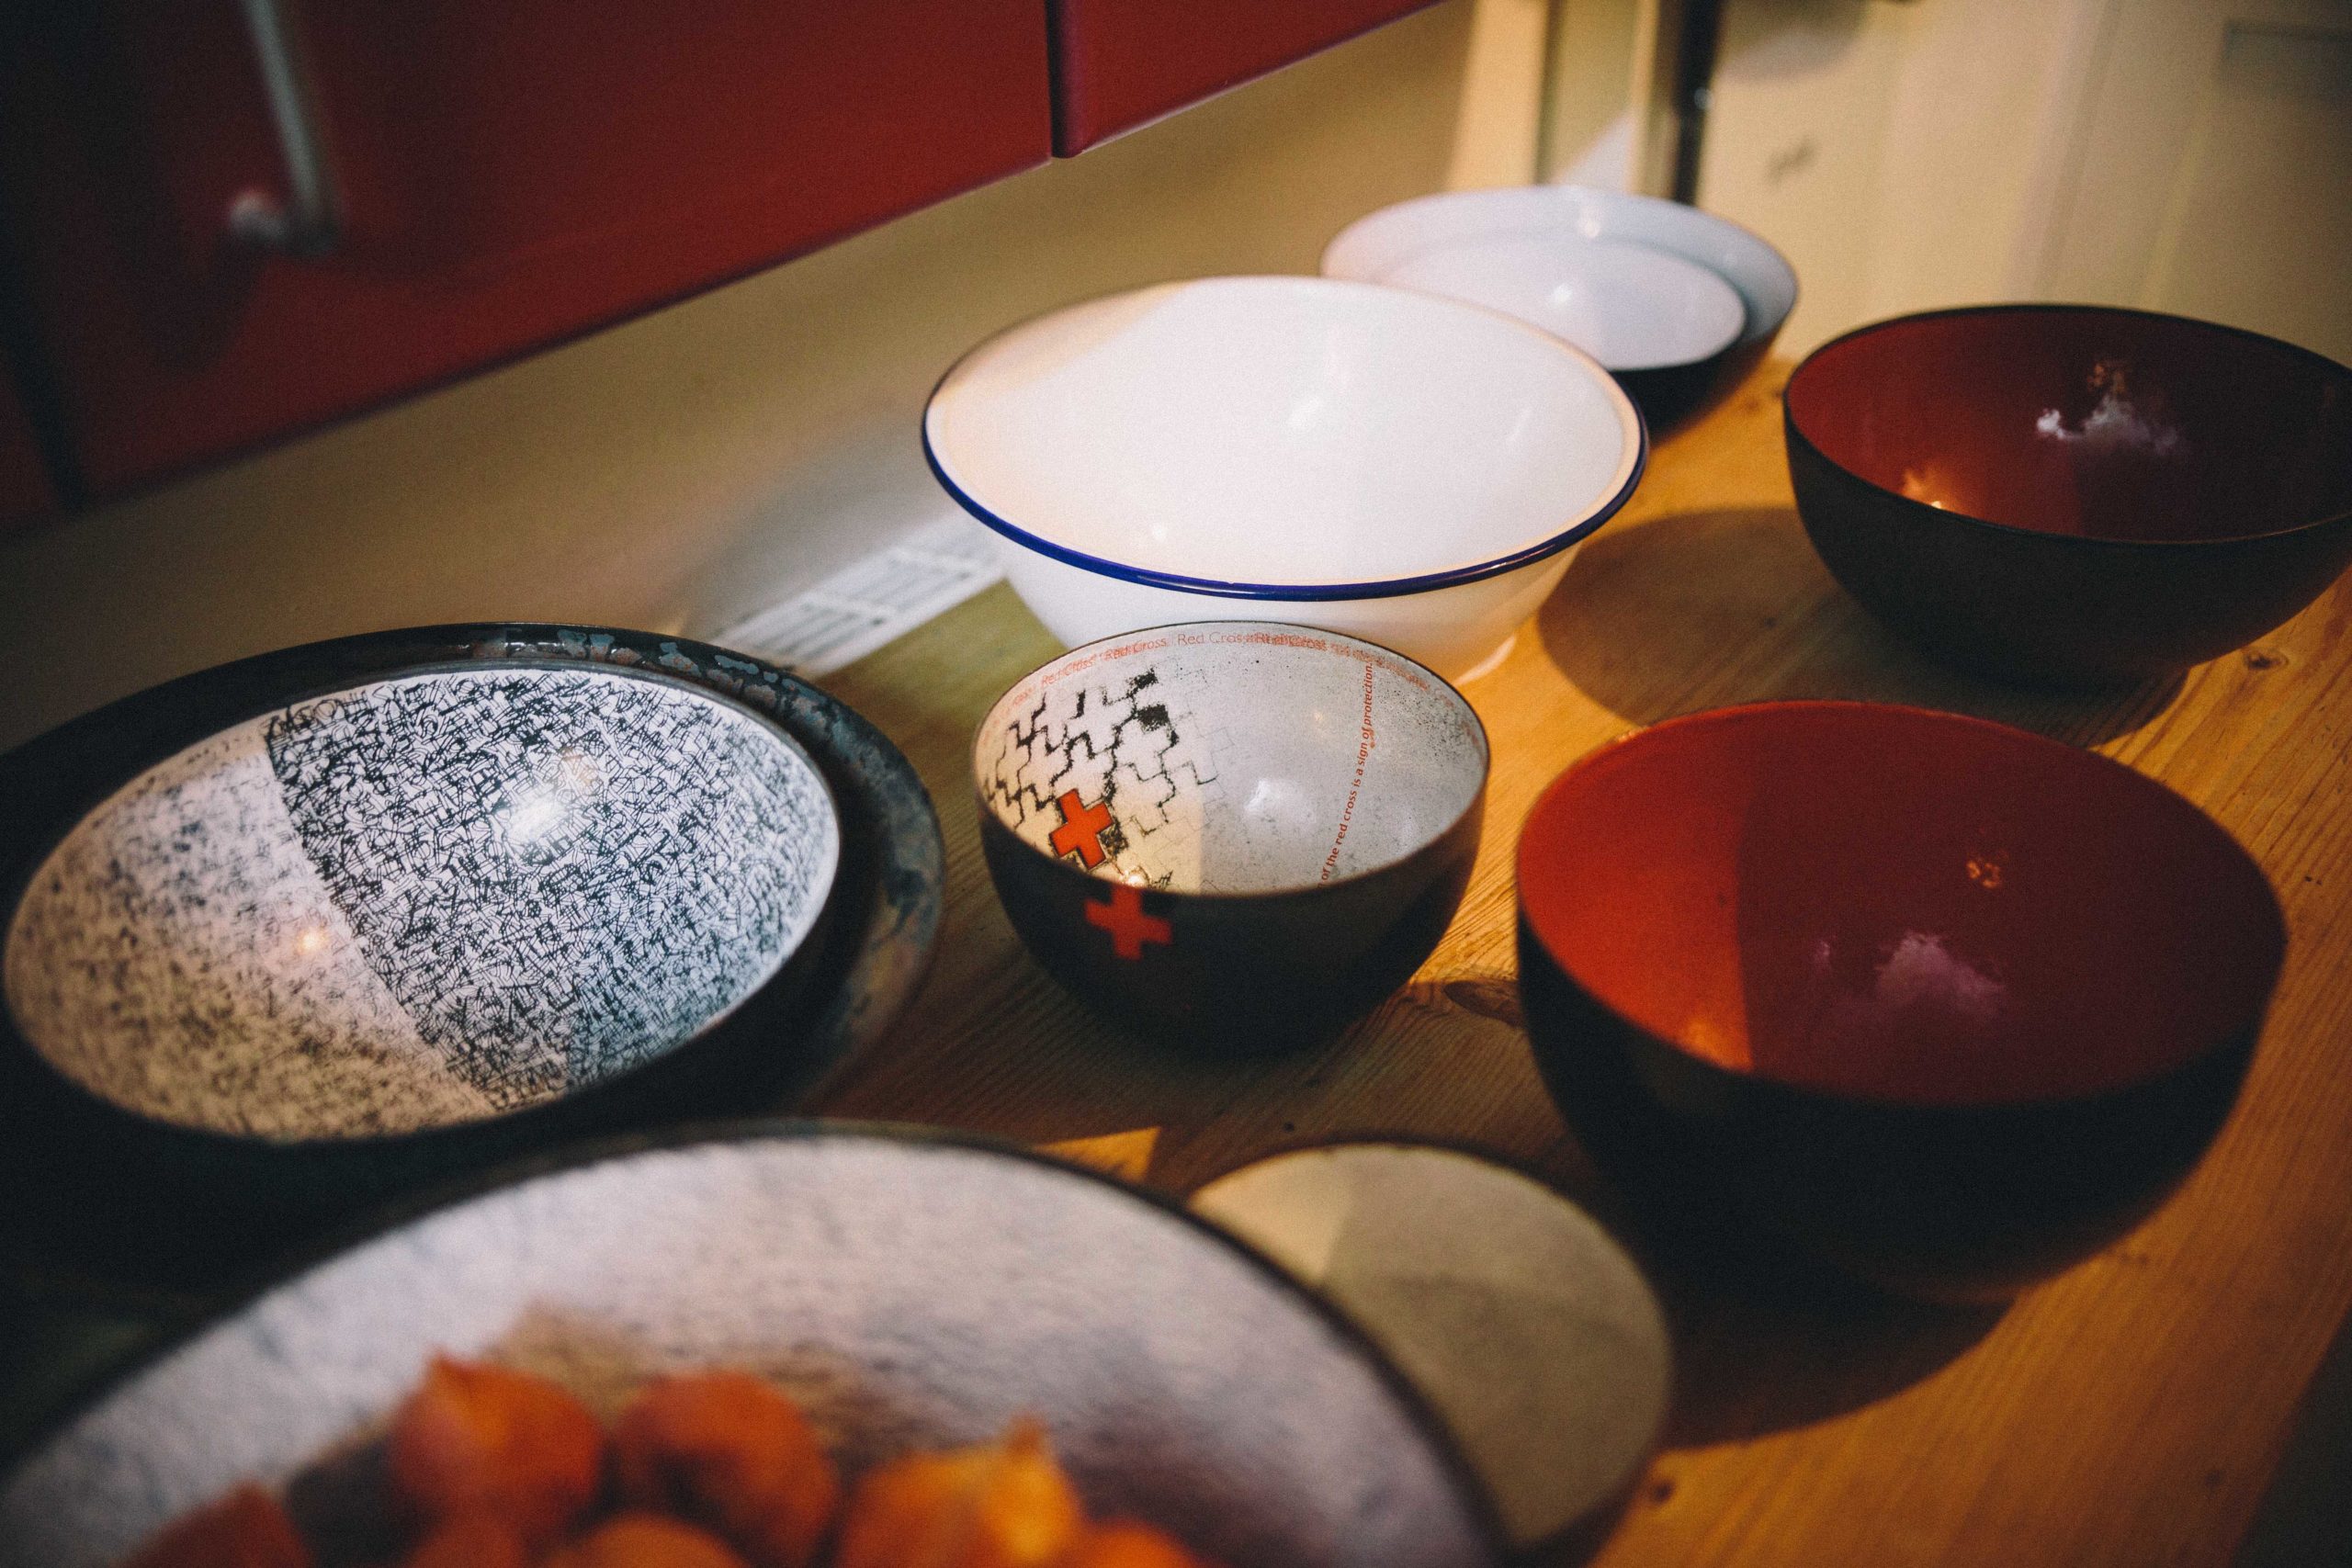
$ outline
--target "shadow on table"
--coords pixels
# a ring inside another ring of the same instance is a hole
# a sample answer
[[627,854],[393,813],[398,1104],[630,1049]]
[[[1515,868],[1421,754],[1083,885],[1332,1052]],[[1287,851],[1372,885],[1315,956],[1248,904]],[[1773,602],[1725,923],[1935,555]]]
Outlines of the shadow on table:
[[1544,648],[1562,673],[1595,702],[1638,725],[1726,705],[1797,698],[1835,698],[1908,704],[1991,718],[2085,746],[2129,733],[2157,718],[2182,688],[2179,675],[2098,694],[2048,693],[2007,687],[1944,668],[1886,631],[1839,588],[1815,555],[1793,509],[1751,508],[1674,514],[1600,534],[1582,548],[1537,619]]
[[[1684,1450],[1744,1440],[1831,1418],[1878,1403],[1933,1375],[1982,1340],[2006,1314],[2007,1304],[1943,1306],[1897,1300],[1809,1259],[1765,1234],[1732,1219],[1667,1213],[1601,1175],[1570,1135],[1522,1168],[1583,1208],[1632,1251],[1666,1309],[1674,1354],[1674,1397],[1661,1447]],[[1546,1553],[1545,1564],[1576,1559]]]
[[1899,1301],[1794,1258],[1744,1258],[1717,1271],[1687,1256],[1661,1259],[1652,1255],[1650,1269],[1673,1325],[1677,1366],[1675,1403],[1662,1441],[1668,1448],[1691,1448],[1745,1439],[1808,1425],[1876,1404],[1921,1382],[1962,1356],[1988,1334],[2007,1312],[2007,1304],[1941,1306]]

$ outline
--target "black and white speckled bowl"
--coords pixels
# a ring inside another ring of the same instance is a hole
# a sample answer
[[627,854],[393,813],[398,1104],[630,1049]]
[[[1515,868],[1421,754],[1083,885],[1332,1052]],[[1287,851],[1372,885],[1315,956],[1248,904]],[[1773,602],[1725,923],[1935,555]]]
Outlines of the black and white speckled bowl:
[[1041,1419],[1092,1509],[1151,1518],[1234,1568],[1469,1568],[1498,1560],[1492,1512],[1438,1422],[1367,1338],[1274,1266],[1169,1201],[1027,1152],[910,1130],[768,1123],[571,1156],[398,1225],[298,1274],[148,1362],[0,1475],[0,1568],[103,1568],[166,1520],[248,1478],[288,1489],[298,1514],[365,1551],[368,1511],[338,1479],[367,1473],[366,1446],[435,1350],[514,1363],[556,1377],[607,1412],[648,1376],[718,1363],[751,1367],[796,1392],[850,1472],[905,1449],[982,1440],[1024,1412]]
[[311,1225],[421,1180],[564,1137],[731,1111],[773,1110],[842,1055],[876,998],[894,1008],[915,976],[879,975],[887,998],[849,976],[916,923],[918,969],[937,915],[937,827],[902,758],[846,710],[782,672],[695,644],[621,632],[484,625],[394,633],[294,649],[206,671],[114,704],[0,761],[0,1127],[17,1168],[12,1227],[163,1281],[214,1279]]

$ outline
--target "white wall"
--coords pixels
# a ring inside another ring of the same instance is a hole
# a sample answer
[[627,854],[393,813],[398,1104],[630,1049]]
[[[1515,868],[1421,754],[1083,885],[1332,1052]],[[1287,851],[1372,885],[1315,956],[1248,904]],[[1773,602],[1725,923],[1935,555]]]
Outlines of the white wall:
[[914,438],[923,394],[957,353],[995,328],[1067,301],[1152,280],[1217,272],[1313,271],[1325,240],[1364,210],[1446,185],[1526,178],[1533,104],[1524,0],[1484,0],[1474,50],[1472,0],[1453,0],[1114,142],[987,187],[786,265],[487,376],[133,500],[0,541],[1,748],[103,702],[176,674],[273,647],[364,630],[471,618],[548,618],[668,630],[722,626],[942,509]]
[[2030,292],[2018,251],[2046,198],[2045,152],[2065,137],[2086,28],[2095,24],[2098,0],[1727,0],[1699,175],[1701,203],[1761,231],[1788,254],[1801,278],[1802,298],[1781,342],[1793,354],[1860,322],[1933,306],[2017,298]]
[[[1792,257],[1804,290],[1781,346],[1796,354],[1852,325],[1923,308],[2007,299],[2059,299],[2169,310],[2267,332],[2342,357],[2352,355],[2352,5],[2344,0],[1727,0],[1702,158],[1699,201],[1768,235]],[[1659,0],[1568,0],[1569,4],[1656,5]]]

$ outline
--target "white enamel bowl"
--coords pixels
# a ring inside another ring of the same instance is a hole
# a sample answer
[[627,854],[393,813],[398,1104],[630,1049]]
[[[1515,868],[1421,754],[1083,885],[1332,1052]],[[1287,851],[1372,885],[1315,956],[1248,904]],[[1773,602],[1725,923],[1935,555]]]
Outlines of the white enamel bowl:
[[[1600,356],[1628,381],[1654,430],[1703,411],[1734,389],[1766,355],[1797,299],[1797,277],[1786,259],[1770,243],[1741,226],[1682,203],[1577,186],[1539,186],[1436,194],[1381,209],[1348,226],[1326,248],[1320,268],[1327,276],[1427,289],[1477,301],[1558,333],[1577,324],[1553,296],[1583,279],[1594,244],[1635,247],[1708,269],[1737,297],[1743,321],[1724,348],[1678,359]],[[1655,311],[1621,286],[1602,313],[1613,318],[1612,331],[1628,335]]]
[[1645,462],[1646,438],[1637,410],[1598,362],[1554,336],[1485,309],[1415,293],[1323,278],[1217,277],[1162,285],[1074,306],[1012,328],[978,346],[943,378],[924,414],[925,454],[945,490],[999,536],[1009,579],[1026,604],[1068,645],[1166,623],[1216,618],[1281,619],[1365,637],[1456,678],[1493,654],[1555,585],[1575,547],[1630,497]]

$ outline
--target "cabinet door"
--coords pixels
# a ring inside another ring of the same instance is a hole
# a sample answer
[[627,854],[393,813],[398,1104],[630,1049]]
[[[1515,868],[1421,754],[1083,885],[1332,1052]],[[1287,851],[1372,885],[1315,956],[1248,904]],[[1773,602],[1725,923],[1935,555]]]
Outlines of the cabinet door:
[[0,375],[0,533],[54,510],[56,495],[26,410],[12,383]]
[[2082,80],[2076,137],[2066,159],[2068,200],[2052,202],[2036,290],[2041,298],[2098,300],[2194,316],[2265,333],[2352,363],[2352,286],[2345,259],[2352,244],[2352,5],[2343,0],[2119,0],[2113,26],[2133,47],[2109,51]]
[[228,216],[243,193],[284,194],[288,182],[254,37],[240,0],[81,0],[20,8],[0,32],[0,115],[6,115],[6,198],[28,283],[34,328],[50,354],[89,488],[102,494],[457,375],[791,255],[1046,158],[1050,145],[1046,24],[1039,0],[274,0],[290,27],[344,221],[325,254],[301,260],[235,238]]
[[1055,151],[1068,156],[1116,134],[1432,3],[1429,0],[1051,0],[1056,67]]

